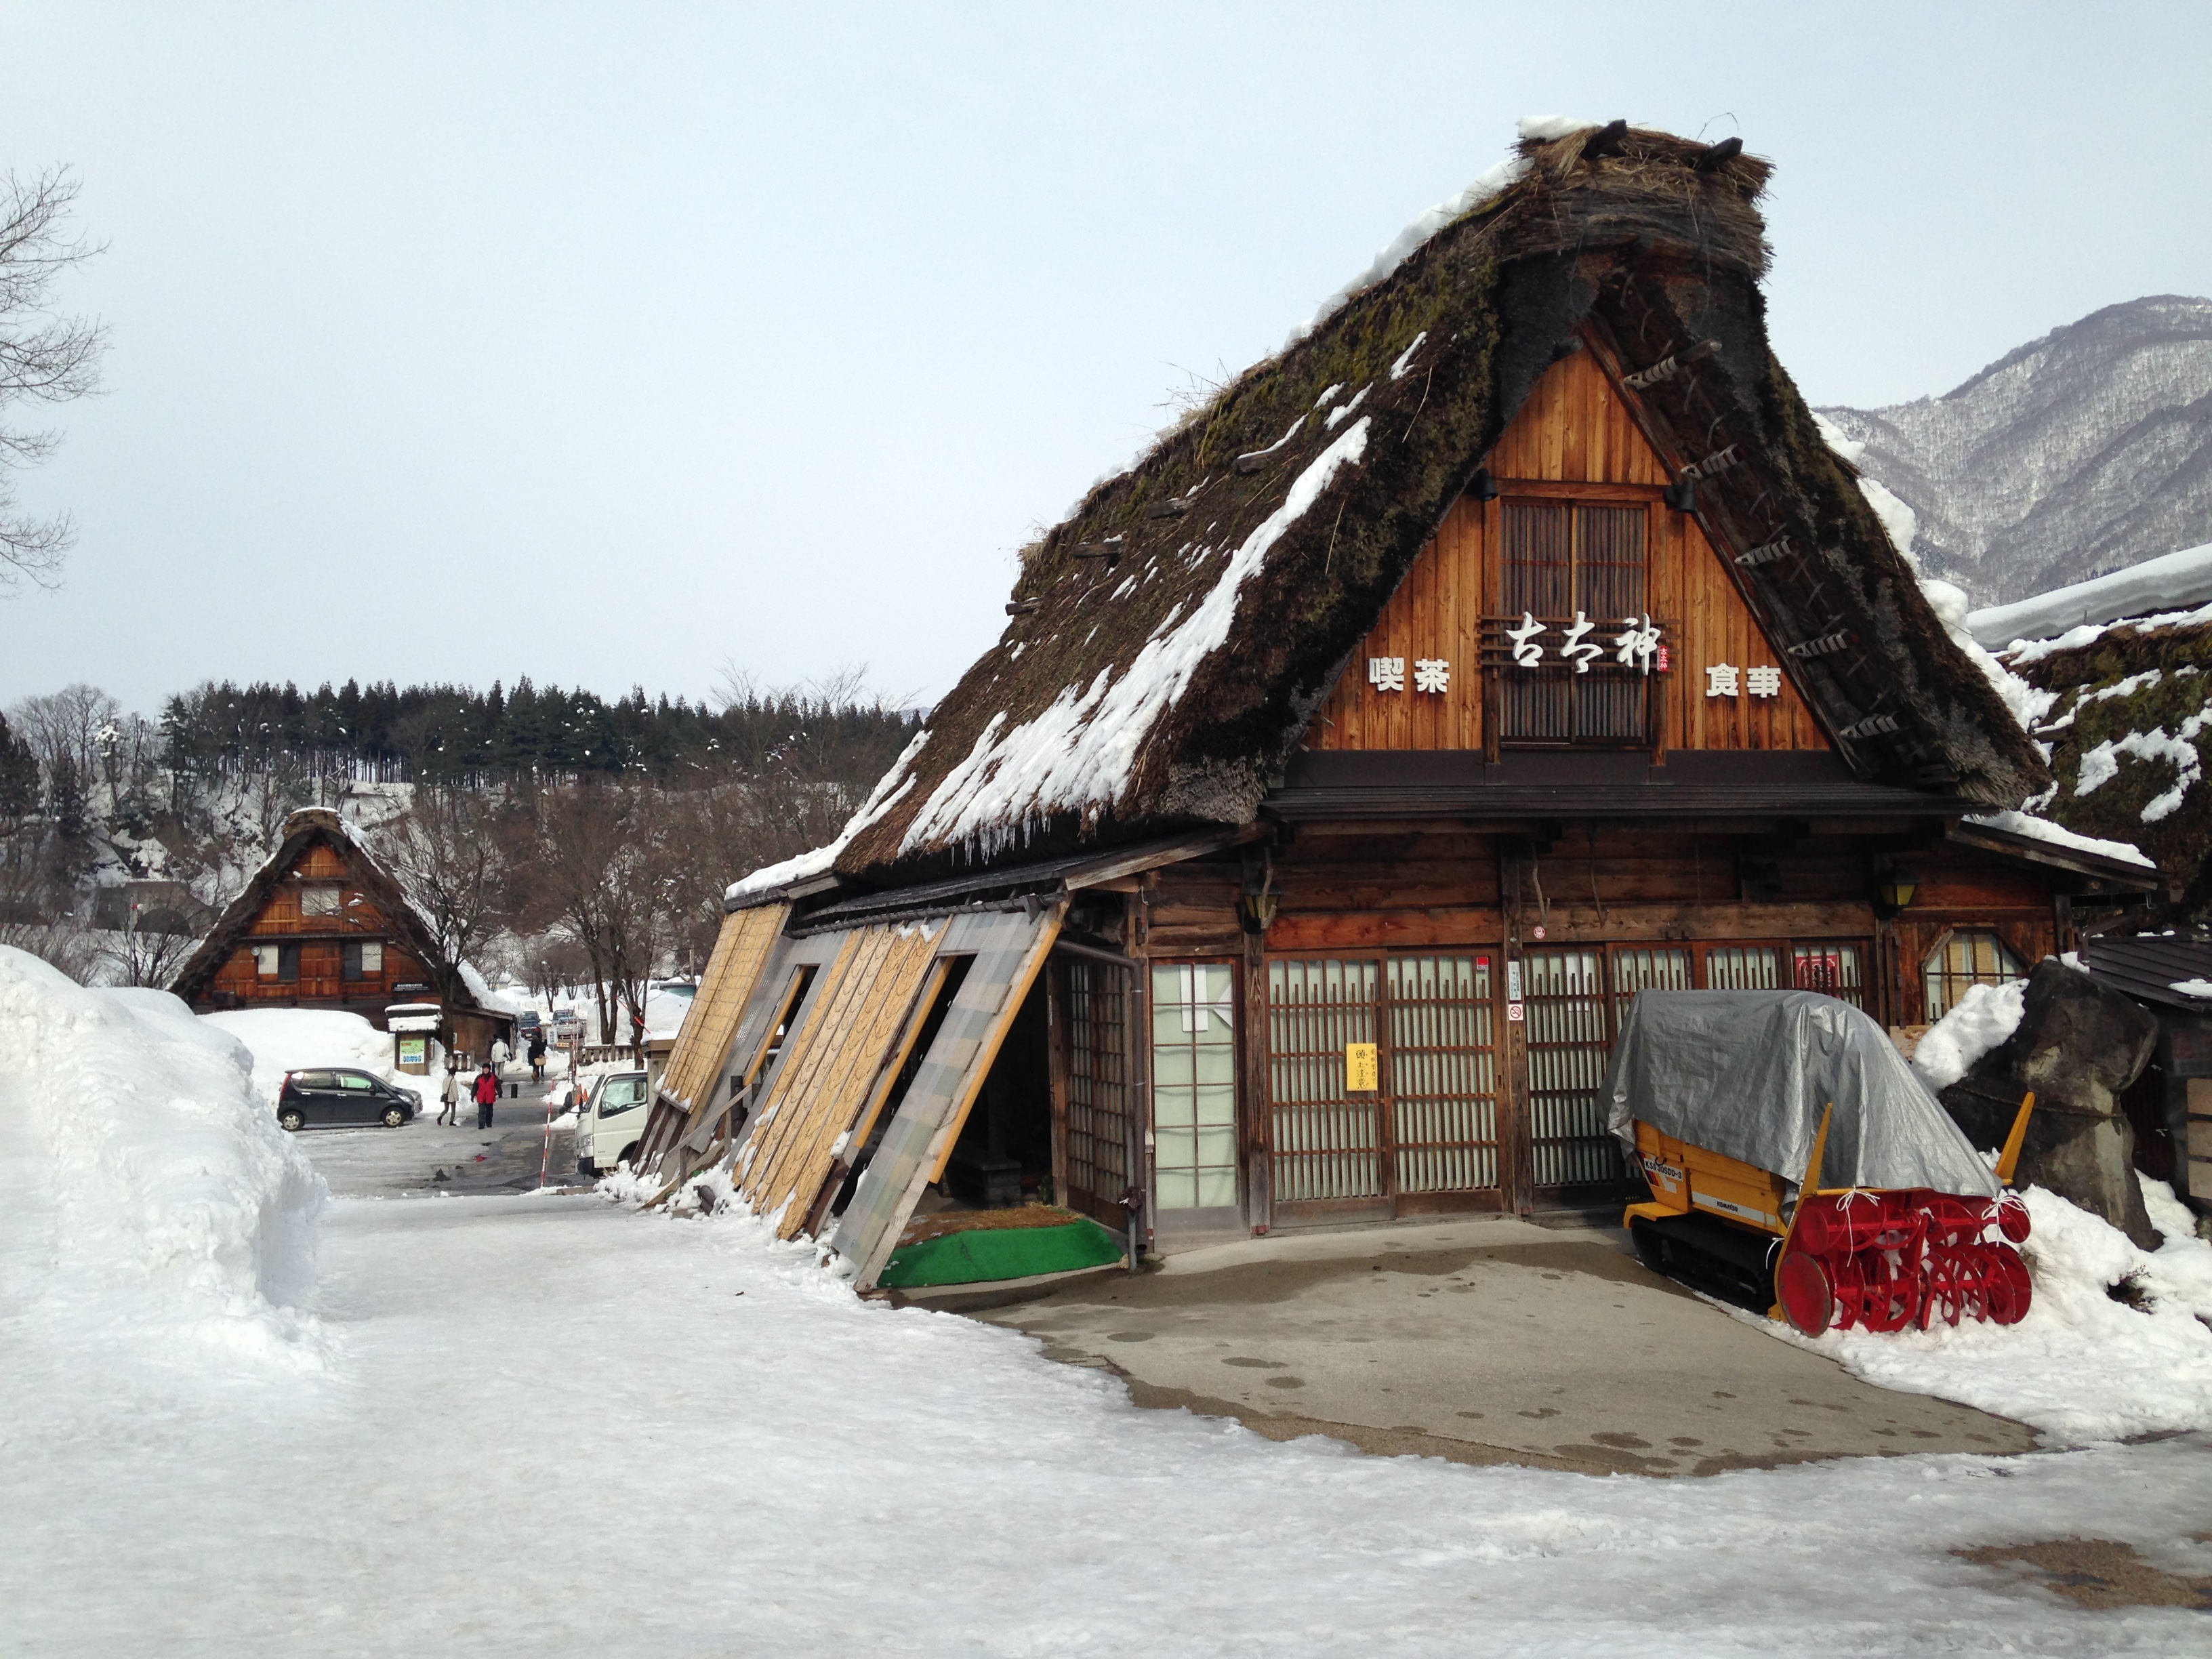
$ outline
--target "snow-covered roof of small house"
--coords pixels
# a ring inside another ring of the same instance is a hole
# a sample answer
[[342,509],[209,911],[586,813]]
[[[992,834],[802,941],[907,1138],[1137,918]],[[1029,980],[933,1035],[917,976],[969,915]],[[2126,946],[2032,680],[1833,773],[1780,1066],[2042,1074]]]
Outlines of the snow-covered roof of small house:
[[1732,141],[1709,147],[1654,131],[1531,123],[1504,167],[1417,224],[1279,355],[1246,371],[1025,551],[1002,638],[969,670],[834,847],[738,884],[734,902],[830,873],[872,884],[902,883],[1011,855],[1036,857],[1200,825],[1249,823],[1358,643],[1546,369],[1595,337],[1626,368],[1622,395],[1677,477],[1693,477],[1706,534],[1738,562],[1747,597],[1781,643],[1848,631],[1852,650],[1788,661],[1809,703],[1856,775],[2014,807],[2046,779],[2041,762],[1984,676],[1965,659],[1767,345],[1759,286],[1768,258],[1757,201],[1771,169]]
[[[357,831],[339,812],[313,807],[289,814],[270,855],[226,906],[210,930],[182,965],[169,988],[188,1002],[204,991],[266,903],[270,891],[317,839],[327,840],[344,861],[355,881],[374,901],[390,927],[417,957],[428,963],[445,960],[434,926]],[[517,1012],[511,1003],[491,991],[478,969],[463,959],[453,965],[471,1006],[485,1013],[511,1017]]]
[[[2154,625],[2182,625],[2212,621],[2212,544],[2150,558],[2129,568],[2011,603],[1971,611],[1964,621],[1975,639],[1992,649],[2031,643],[2042,645],[2045,653],[2087,646],[2101,635],[2101,626],[2125,619],[2139,619]],[[2060,640],[2077,629],[2084,631],[2068,644]]]

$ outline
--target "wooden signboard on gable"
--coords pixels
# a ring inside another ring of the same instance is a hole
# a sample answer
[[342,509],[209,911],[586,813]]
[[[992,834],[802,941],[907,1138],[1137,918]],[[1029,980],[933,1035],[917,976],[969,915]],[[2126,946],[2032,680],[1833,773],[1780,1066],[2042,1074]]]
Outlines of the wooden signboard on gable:
[[1765,635],[1693,514],[1666,505],[1667,471],[1591,349],[1571,353],[1547,372],[1486,460],[1494,497],[1462,496],[1419,556],[1313,721],[1305,746],[1327,750],[1569,748],[1820,750],[1832,746],[1792,681],[1786,658]]

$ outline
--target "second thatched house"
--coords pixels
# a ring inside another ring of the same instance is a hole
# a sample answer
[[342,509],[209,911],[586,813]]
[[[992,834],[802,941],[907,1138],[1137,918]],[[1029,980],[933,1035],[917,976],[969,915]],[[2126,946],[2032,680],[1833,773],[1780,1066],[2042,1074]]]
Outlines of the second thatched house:
[[394,876],[335,811],[307,808],[286,819],[276,850],[228,905],[178,973],[169,988],[198,1012],[280,1007],[336,1009],[360,1014],[380,1030],[392,1029],[394,1007],[404,1029],[437,1032],[448,1050],[484,1056],[495,1039],[514,1042],[516,1015],[496,999],[474,966],[449,954]]
[[1506,166],[1411,234],[1292,346],[1243,374],[1027,551],[1000,641],[965,674],[833,847],[734,884],[721,939],[664,1083],[643,1155],[671,1182],[722,1164],[756,1209],[827,1242],[860,1285],[876,1282],[916,1205],[1048,1194],[1163,1249],[1181,1239],[1610,1198],[1628,1182],[1596,1098],[1619,1013],[1640,988],[1807,986],[1854,1001],[1896,1027],[1925,1024],[1975,981],[2012,976],[2154,881],[2133,849],[2069,835],[2018,811],[2050,778],[1991,678],[1949,635],[1767,345],[1762,305],[1764,161],[1620,124],[1528,131]]

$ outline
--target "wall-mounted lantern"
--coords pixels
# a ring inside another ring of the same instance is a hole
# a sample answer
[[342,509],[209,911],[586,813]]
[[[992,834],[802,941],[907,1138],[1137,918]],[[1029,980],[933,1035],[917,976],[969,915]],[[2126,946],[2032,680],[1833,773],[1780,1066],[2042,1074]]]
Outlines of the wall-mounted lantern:
[[1915,874],[1901,867],[1893,866],[1881,872],[1876,889],[1877,903],[1886,915],[1894,915],[1911,905],[1917,892],[1918,883]]
[[1251,935],[1264,935],[1277,915],[1278,899],[1272,888],[1272,855],[1263,848],[1256,859],[1248,854],[1245,860],[1241,892],[1236,902],[1237,913],[1243,931]]

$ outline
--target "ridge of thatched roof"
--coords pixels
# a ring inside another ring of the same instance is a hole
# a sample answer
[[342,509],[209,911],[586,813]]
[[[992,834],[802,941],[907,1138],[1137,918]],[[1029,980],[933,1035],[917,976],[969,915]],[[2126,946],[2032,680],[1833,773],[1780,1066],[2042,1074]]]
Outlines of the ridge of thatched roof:
[[286,818],[274,850],[228,904],[173,979],[169,989],[188,1002],[205,991],[267,902],[270,891],[317,839],[327,841],[336,849],[357,886],[373,899],[387,927],[425,965],[449,964],[467,1000],[461,1011],[509,1017],[513,1011],[501,1005],[472,963],[450,961],[437,940],[435,931],[398,881],[338,812],[320,807],[295,811]]
[[1678,476],[1702,465],[1697,505],[1710,538],[1728,556],[1788,543],[1786,551],[1736,567],[1745,597],[1780,646],[1847,630],[1852,652],[1785,661],[1847,763],[1863,777],[1952,791],[1996,807],[2014,806],[2046,778],[2039,757],[1984,678],[1959,653],[1767,344],[1759,286],[1768,258],[1757,200],[1771,170],[1761,158],[1620,125],[1522,142],[1508,177],[1275,356],[1247,371],[1025,552],[1004,634],[940,703],[835,860],[845,879],[901,883],[1026,848],[1030,856],[1198,824],[1249,823],[1346,659],[1545,370],[1569,350],[1595,349],[1617,380],[1712,341],[1705,360],[1621,394]]

